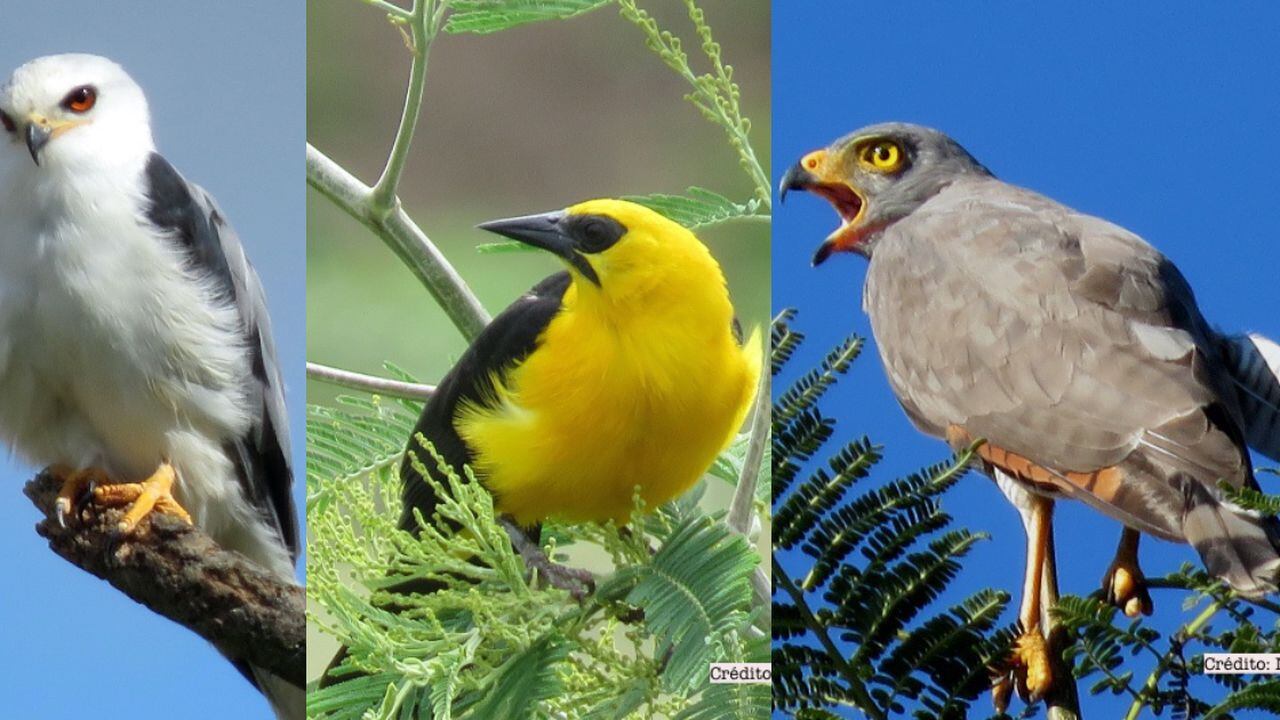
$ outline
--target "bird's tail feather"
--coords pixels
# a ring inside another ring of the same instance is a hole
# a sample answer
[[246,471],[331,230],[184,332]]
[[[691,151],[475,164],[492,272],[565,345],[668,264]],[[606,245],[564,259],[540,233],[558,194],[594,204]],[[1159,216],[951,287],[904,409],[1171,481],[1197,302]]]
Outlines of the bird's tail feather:
[[1246,442],[1252,448],[1270,459],[1280,461],[1280,345],[1258,334],[1222,337],[1223,356],[1236,390],[1243,417]]
[[1199,553],[1209,573],[1224,580],[1235,590],[1243,595],[1254,597],[1277,592],[1277,577],[1280,573],[1280,526],[1274,518],[1267,518],[1209,497],[1200,497],[1193,501],[1183,519],[1183,530],[1186,538]]
[[278,720],[306,720],[306,695],[305,690],[265,670],[253,667],[251,671],[258,686],[268,700]]

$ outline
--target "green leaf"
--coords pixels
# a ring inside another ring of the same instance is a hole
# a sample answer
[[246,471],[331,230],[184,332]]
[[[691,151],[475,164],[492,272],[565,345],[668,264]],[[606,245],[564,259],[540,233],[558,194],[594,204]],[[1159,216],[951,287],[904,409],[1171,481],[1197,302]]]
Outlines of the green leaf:
[[540,250],[528,244],[515,241],[501,241],[503,242],[483,243],[476,246],[476,252],[480,254],[504,254],[513,253],[536,252]]
[[464,33],[487,34],[538,21],[570,18],[609,4],[613,0],[455,0],[451,4],[452,12],[444,31],[451,33]]
[[640,579],[626,599],[628,603],[645,609],[644,625],[657,636],[661,645],[672,647],[662,683],[671,691],[678,692],[697,683],[705,683],[708,663],[721,660],[711,655],[718,639],[742,625],[752,600],[748,579],[756,564],[756,557],[744,538],[704,515],[697,514],[684,520],[654,557],[652,564],[635,569]]
[[1247,510],[1255,511],[1269,517],[1275,517],[1280,516],[1280,495],[1269,494],[1247,487],[1235,487],[1225,481],[1219,481],[1218,486],[1230,502]]
[[544,637],[506,663],[492,686],[483,690],[483,700],[469,708],[465,717],[478,720],[482,718],[509,718],[513,720],[534,717],[540,702],[561,692],[561,685],[555,666],[568,658],[569,647],[552,633]]
[[718,193],[698,187],[688,187],[685,195],[655,194],[640,196],[629,196],[622,198],[649,208],[691,230],[742,218],[768,219],[768,215],[760,213],[761,203],[755,198],[742,203],[736,203]]

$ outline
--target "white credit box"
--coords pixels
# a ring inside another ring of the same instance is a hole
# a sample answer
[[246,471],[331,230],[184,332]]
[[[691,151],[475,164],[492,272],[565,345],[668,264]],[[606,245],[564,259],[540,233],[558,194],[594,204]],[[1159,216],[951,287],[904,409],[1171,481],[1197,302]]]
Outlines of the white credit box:
[[1246,653],[1205,653],[1204,658],[1204,674],[1280,674],[1280,654]]
[[771,684],[771,663],[712,663],[709,667],[709,682],[713,684],[752,684],[756,683]]

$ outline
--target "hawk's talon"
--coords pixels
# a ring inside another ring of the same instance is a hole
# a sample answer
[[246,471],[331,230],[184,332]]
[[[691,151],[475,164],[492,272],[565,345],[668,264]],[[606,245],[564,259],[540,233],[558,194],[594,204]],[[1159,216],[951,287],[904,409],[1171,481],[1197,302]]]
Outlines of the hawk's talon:
[[1130,567],[1114,562],[1103,578],[1103,590],[1108,603],[1122,610],[1127,617],[1135,619],[1141,615],[1151,616],[1153,610],[1153,603],[1147,588],[1144,575],[1136,565]]
[[1025,690],[1027,701],[1033,703],[1043,698],[1052,685],[1053,677],[1048,643],[1037,627],[1024,632],[1015,644],[1014,652],[1019,665],[1025,672],[1020,674],[1020,687]]
[[108,479],[105,472],[97,468],[88,468],[81,470],[75,470],[63,465],[53,465],[48,470],[49,474],[56,479],[61,480],[62,485],[55,501],[55,516],[60,528],[67,529],[67,516],[78,518],[91,500],[92,494],[99,481]]
[[999,669],[992,683],[992,700],[997,712],[1002,713],[1007,709],[1009,700],[1015,688],[1019,697],[1030,705],[1046,697],[1053,685],[1052,658],[1048,642],[1037,626],[1022,632],[1015,642],[1006,665]]
[[94,501],[100,505],[112,507],[129,507],[117,525],[116,533],[121,536],[130,534],[144,518],[153,512],[174,516],[188,524],[193,524],[190,515],[172,496],[172,487],[176,479],[175,471],[169,463],[163,462],[149,478],[138,483],[125,483],[97,486],[93,491]]
[[994,677],[992,685],[992,700],[994,708],[998,714],[1004,714],[1008,707],[1010,699],[1012,695],[1014,682],[1012,672],[1006,672]]
[[1120,609],[1127,617],[1135,619],[1142,615],[1151,615],[1153,611],[1153,603],[1148,590],[1145,577],[1137,561],[1137,534],[1127,529],[1115,558],[1104,576],[1102,583],[1103,594],[1108,603]]

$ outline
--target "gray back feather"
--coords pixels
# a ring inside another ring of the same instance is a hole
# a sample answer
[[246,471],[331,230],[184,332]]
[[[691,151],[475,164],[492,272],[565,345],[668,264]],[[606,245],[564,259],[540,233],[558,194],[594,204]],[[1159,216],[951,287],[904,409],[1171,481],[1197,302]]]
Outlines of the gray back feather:
[[1243,427],[1248,445],[1261,454],[1273,460],[1280,461],[1280,345],[1258,334],[1221,337],[1223,356],[1231,375],[1231,380],[1237,391],[1244,420]]
[[246,395],[255,414],[248,436],[235,442],[243,482],[247,483],[246,492],[259,507],[273,515],[274,524],[296,562],[299,548],[299,533],[291,491],[292,485],[291,449],[282,371],[277,357],[264,289],[234,230],[225,220],[215,200],[202,187],[187,182],[194,203],[207,218],[229,272],[235,304],[253,356],[252,371]]

